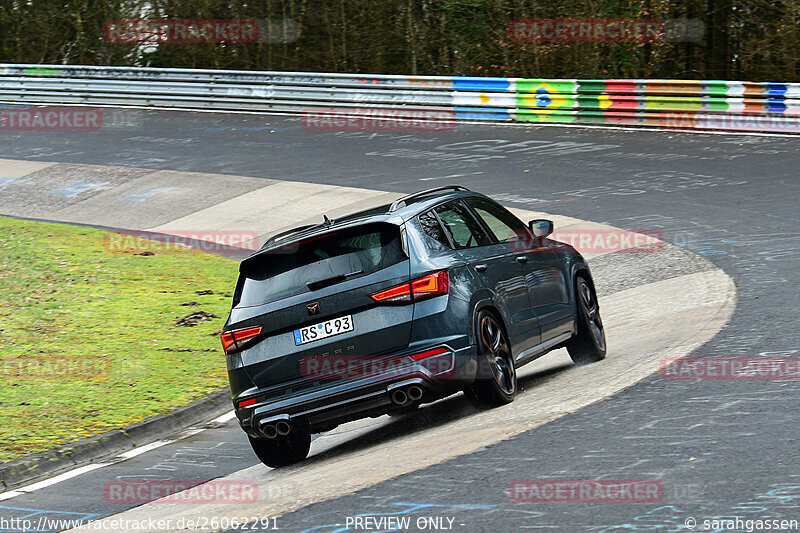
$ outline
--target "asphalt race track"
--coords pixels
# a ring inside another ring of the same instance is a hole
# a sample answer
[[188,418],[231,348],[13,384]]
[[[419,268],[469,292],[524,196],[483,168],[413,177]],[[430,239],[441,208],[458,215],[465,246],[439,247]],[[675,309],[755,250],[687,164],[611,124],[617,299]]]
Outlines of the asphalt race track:
[[[736,306],[728,325],[693,356],[799,356],[800,290],[796,281],[800,249],[798,202],[800,198],[800,137],[715,134],[524,126],[458,125],[453,130],[433,132],[313,132],[303,130],[295,117],[143,111],[140,126],[92,133],[0,132],[0,158],[221,174],[403,192],[454,182],[493,196],[509,207],[553,213],[632,230],[657,230],[685,256],[651,254],[648,270],[664,269],[667,277],[720,268],[736,282]],[[651,376],[608,397],[481,449],[330,499],[308,504],[275,520],[280,531],[346,532],[347,519],[359,515],[419,518],[443,518],[438,524],[456,531],[688,531],[686,519],[697,519],[696,531],[706,531],[702,520],[717,517],[800,520],[799,435],[795,406],[800,398],[798,381],[664,380],[654,365]],[[183,479],[214,479],[257,464],[234,420],[228,421],[115,465],[0,502],[0,511],[94,518],[125,512],[126,506],[105,503],[98,488],[106,479],[179,471]],[[660,480],[664,497],[652,503],[516,503],[508,497],[512,480],[541,478]],[[358,454],[377,446],[392,448],[395,435],[412,435],[421,428],[448,424],[454,417],[474,415],[458,396],[403,419],[349,427],[318,438],[318,454],[334,465],[355,449]],[[591,381],[592,370],[606,361],[574,372],[576,387],[563,387],[564,394],[579,399],[605,383]],[[282,471],[269,472],[268,496],[289,497],[302,488],[282,481]],[[598,269],[608,277],[607,294],[627,283],[612,260]],[[536,395],[536,385],[564,366],[556,363],[524,383],[523,395]],[[425,458],[428,443],[417,442],[417,448],[397,451]],[[32,211],[49,199],[26,197]],[[448,447],[447,436],[439,432],[437,446]],[[230,515],[248,516],[247,509],[230,509]],[[314,469],[317,458],[301,468]],[[682,298],[677,286],[672,298]]]

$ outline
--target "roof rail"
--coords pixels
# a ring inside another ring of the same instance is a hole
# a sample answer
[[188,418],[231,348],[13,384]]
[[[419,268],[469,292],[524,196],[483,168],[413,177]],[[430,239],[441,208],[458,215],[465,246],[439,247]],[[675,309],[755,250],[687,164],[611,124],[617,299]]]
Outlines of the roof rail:
[[277,240],[281,238],[289,235],[295,233],[320,225],[321,224],[309,224],[290,229],[272,236],[260,247],[263,249]]
[[447,186],[443,186],[425,190],[405,196],[393,202],[389,209],[390,213],[395,211],[401,207],[406,206],[408,201],[414,199],[431,194],[441,191],[450,190],[459,191],[457,190],[469,191],[468,188],[458,185],[451,185]]

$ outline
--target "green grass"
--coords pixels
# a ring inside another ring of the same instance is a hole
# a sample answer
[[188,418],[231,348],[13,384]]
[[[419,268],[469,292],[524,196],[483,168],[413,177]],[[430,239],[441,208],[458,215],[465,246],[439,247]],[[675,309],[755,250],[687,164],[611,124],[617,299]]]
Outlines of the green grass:
[[[136,255],[133,250],[108,250],[108,232],[94,229],[0,218],[0,426],[0,463],[58,447],[67,443],[131,424],[190,402],[227,385],[225,362],[217,334],[226,319],[239,264],[232,260],[186,249],[157,250],[155,255]],[[179,318],[200,310],[220,317],[200,322],[194,327],[174,325]],[[212,290],[213,294],[199,295],[195,292]]]

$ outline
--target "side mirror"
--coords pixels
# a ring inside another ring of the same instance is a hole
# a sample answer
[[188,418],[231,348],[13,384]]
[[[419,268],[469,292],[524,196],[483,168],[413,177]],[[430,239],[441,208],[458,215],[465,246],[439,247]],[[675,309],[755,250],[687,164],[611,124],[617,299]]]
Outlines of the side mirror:
[[534,237],[541,239],[548,236],[553,233],[554,229],[554,225],[552,221],[544,219],[537,219],[529,222],[528,225]]

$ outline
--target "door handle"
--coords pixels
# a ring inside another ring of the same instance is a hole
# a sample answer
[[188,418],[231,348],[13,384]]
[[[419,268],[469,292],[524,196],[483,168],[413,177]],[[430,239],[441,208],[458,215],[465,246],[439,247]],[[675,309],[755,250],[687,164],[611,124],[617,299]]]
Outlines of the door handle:
[[478,264],[474,267],[476,271],[480,272],[484,272],[487,270],[488,266],[485,264]]
[[516,259],[517,262],[522,263],[527,263],[528,261],[528,257],[526,256],[517,256]]

